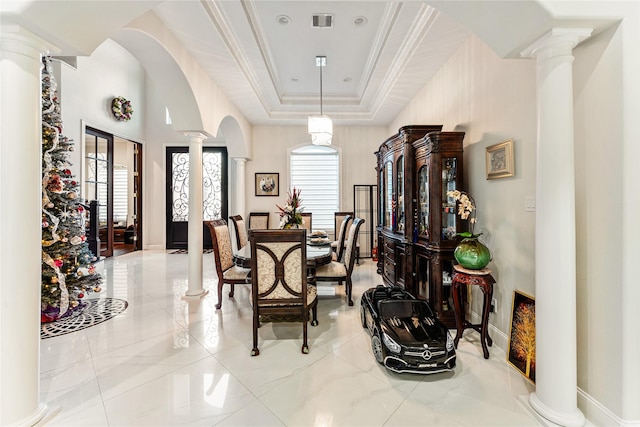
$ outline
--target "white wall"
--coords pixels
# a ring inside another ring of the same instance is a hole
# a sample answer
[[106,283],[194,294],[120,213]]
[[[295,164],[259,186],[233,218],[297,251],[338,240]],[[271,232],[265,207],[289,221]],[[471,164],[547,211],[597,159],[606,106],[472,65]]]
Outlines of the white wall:
[[[107,40],[97,48],[91,57],[77,57],[77,69],[65,63],[57,62],[55,68],[60,100],[63,125],[63,134],[74,141],[75,151],[70,154],[70,160],[73,164],[71,169],[81,184],[84,178],[82,169],[83,157],[84,125],[96,128],[100,130],[138,142],[144,142],[146,74],[144,70],[133,56],[113,41]],[[111,100],[117,96],[122,96],[131,101],[134,111],[132,119],[127,122],[120,122],[113,117],[111,110]]]
[[[635,271],[639,254],[638,211],[637,165],[640,160],[637,135],[640,131],[638,105],[640,97],[638,59],[640,55],[638,30],[640,6],[635,2],[635,15],[631,13],[625,21],[585,41],[574,50],[575,145],[576,161],[576,220],[577,260],[578,385],[583,392],[584,407],[588,418],[599,424],[606,424],[611,413],[623,419],[640,421],[640,360],[638,344],[640,337],[637,316],[640,299]],[[605,413],[588,405],[593,399],[606,407]],[[634,103],[636,115],[629,116],[629,102]]]
[[[253,158],[246,162],[246,207],[247,213],[251,211],[270,211],[270,228],[277,228],[279,221],[275,204],[284,204],[290,184],[288,160],[288,149],[310,144],[310,137],[305,126],[255,126],[253,130]],[[340,210],[353,211],[353,186],[357,184],[376,184],[376,175],[375,170],[376,160],[374,153],[382,142],[387,139],[390,135],[385,127],[350,127],[334,126],[334,135],[331,146],[340,151],[341,163],[340,199]],[[255,196],[254,179],[256,172],[279,172],[280,185],[278,197],[266,196]]]
[[[503,60],[472,35],[456,52],[438,73],[416,96],[409,105],[393,122],[389,129],[389,135],[402,125],[415,124],[442,124],[444,131],[464,131],[464,187],[475,199],[478,211],[476,232],[482,232],[481,240],[491,249],[493,260],[489,266],[497,282],[494,288],[494,296],[497,300],[498,310],[490,315],[490,323],[493,327],[492,336],[497,345],[506,349],[509,330],[513,290],[519,290],[534,296],[534,213],[524,211],[525,197],[535,195],[535,63],[525,60]],[[507,140],[514,139],[515,165],[515,177],[486,181],[485,147]],[[472,307],[476,313],[480,312],[481,296],[475,288]]]
[[166,107],[161,98],[161,88],[157,86],[152,78],[148,78],[146,99],[148,107],[146,113],[147,120],[146,141],[143,153],[143,249],[164,249],[166,240],[165,202],[166,198],[165,175],[165,152],[167,146],[188,146],[188,138],[182,134],[174,131],[172,125],[165,123]]

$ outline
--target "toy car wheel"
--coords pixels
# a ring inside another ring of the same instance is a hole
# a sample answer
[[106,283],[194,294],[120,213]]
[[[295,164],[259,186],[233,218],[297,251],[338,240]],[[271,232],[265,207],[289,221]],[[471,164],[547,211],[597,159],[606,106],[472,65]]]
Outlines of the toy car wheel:
[[367,328],[366,318],[366,314],[364,305],[361,304],[360,311],[361,322],[363,327],[363,328]]
[[379,332],[376,330],[373,335],[371,340],[372,350],[375,358],[378,363],[382,364],[384,360],[384,356],[382,347],[382,343],[380,337]]

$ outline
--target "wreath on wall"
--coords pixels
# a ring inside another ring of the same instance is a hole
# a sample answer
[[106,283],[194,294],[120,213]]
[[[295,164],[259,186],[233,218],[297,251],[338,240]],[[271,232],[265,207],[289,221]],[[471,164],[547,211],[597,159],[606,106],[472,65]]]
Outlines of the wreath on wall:
[[133,113],[133,109],[130,101],[121,96],[113,98],[112,105],[112,111],[115,118],[119,121],[129,121]]

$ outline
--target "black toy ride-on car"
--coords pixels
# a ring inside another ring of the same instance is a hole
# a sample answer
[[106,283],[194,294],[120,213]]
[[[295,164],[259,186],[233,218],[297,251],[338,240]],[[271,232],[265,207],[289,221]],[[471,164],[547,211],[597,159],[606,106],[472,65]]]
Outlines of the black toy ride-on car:
[[399,373],[407,372],[425,374],[452,371],[456,364],[456,356],[453,340],[445,326],[439,321],[426,301],[417,299],[400,287],[391,287],[379,285],[364,292],[361,299],[361,319],[363,327],[369,329],[373,353],[378,363],[383,364],[387,369]]

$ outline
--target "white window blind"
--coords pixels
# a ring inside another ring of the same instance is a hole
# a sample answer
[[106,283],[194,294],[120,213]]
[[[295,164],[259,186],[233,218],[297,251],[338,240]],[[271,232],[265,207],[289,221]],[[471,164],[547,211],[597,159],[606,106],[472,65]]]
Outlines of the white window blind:
[[114,225],[127,225],[128,209],[128,199],[129,195],[128,184],[128,171],[126,166],[116,165],[113,172],[114,173],[113,180],[113,219]]
[[337,150],[324,146],[306,146],[292,151],[290,159],[291,171],[291,186],[301,190],[301,196],[304,212],[312,213],[312,229],[317,230],[325,230],[330,233],[334,228],[334,213],[339,210],[339,158]]

